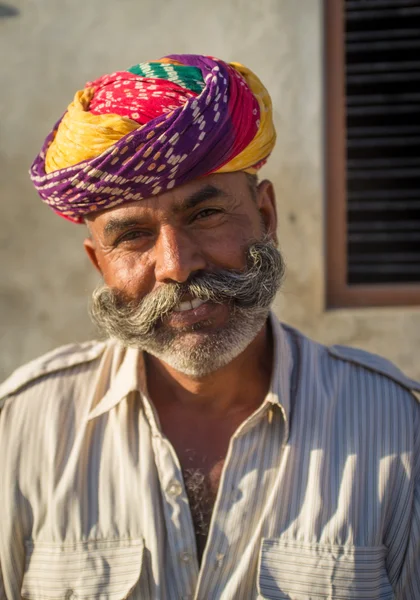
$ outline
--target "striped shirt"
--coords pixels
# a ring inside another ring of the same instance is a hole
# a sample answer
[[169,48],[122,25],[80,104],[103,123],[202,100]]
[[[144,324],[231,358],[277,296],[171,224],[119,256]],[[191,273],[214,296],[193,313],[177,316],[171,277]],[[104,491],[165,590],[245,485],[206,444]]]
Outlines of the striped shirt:
[[63,347],[19,369],[0,387],[0,599],[17,599],[200,600],[296,599],[420,600],[420,407],[413,393],[420,388],[386,360],[359,350],[317,344],[291,328],[281,325],[271,316],[275,347],[271,387],[263,403],[237,430],[230,441],[201,566],[197,562],[194,530],[179,462],[169,441],[162,433],[145,385],[144,364],[141,353],[110,341]]

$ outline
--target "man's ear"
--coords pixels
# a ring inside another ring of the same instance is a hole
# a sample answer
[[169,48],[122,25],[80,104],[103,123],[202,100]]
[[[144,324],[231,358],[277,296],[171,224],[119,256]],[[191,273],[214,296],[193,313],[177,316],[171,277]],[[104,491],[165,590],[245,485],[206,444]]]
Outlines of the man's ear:
[[96,251],[95,243],[91,237],[89,237],[84,240],[84,247],[87,254],[91,262],[97,271],[102,275],[102,271],[99,263]]
[[266,233],[275,243],[277,245],[278,244],[277,231],[277,215],[275,194],[273,184],[268,180],[264,180],[257,186],[257,205],[261,215],[262,220],[264,224]]

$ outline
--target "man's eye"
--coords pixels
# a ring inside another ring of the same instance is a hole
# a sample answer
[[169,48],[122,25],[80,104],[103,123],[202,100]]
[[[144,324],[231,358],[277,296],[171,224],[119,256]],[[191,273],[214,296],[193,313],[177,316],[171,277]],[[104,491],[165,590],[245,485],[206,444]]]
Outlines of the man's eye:
[[204,219],[214,215],[220,214],[223,212],[219,209],[209,208],[201,210],[195,215],[194,220],[200,219]]
[[148,236],[148,232],[144,231],[137,230],[133,230],[125,233],[122,235],[116,240],[115,245],[119,245],[120,243],[127,242],[143,238],[147,236]]

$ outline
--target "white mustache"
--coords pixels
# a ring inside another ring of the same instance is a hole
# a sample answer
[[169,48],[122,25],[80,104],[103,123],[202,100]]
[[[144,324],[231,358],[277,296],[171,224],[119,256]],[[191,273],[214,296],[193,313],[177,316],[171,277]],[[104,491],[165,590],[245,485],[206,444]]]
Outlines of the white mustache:
[[[132,337],[138,339],[152,335],[158,323],[171,312],[191,309],[193,301],[196,305],[205,302],[224,303],[228,302],[235,307],[246,309],[258,308],[264,309],[270,306],[281,283],[284,272],[284,264],[280,253],[271,240],[264,240],[250,245],[247,255],[247,267],[242,271],[227,270],[209,271],[198,273],[188,282],[184,284],[172,283],[161,286],[138,302],[127,301],[119,292],[106,286],[101,286],[93,293],[90,311],[93,321],[110,336],[119,338],[128,343]],[[190,301],[182,301],[186,296],[194,299]]]

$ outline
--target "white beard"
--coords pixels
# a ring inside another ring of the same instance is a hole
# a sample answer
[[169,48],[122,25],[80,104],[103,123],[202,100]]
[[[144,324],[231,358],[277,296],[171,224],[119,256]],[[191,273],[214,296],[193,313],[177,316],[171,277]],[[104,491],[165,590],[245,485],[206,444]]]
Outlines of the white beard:
[[200,378],[218,370],[228,364],[245,350],[262,329],[268,317],[269,309],[251,308],[247,309],[233,309],[227,325],[212,332],[203,331],[179,332],[165,330],[165,334],[146,341],[139,340],[138,348],[154,356],[179,372],[195,378]]

